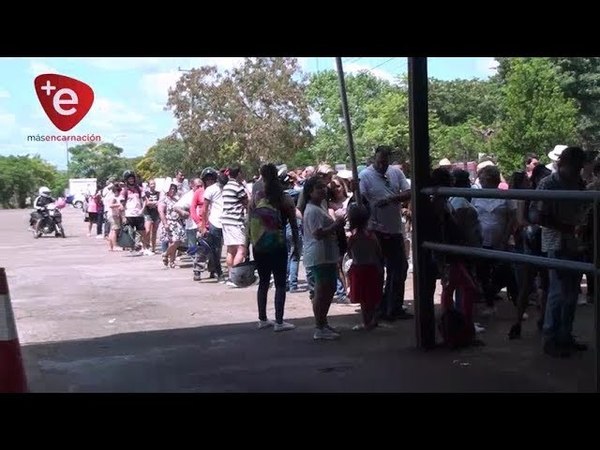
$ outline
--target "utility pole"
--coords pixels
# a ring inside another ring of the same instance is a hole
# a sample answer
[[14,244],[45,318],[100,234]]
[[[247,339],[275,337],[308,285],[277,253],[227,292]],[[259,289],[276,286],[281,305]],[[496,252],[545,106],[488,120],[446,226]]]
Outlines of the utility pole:
[[358,178],[357,166],[350,118],[347,97],[343,67],[341,57],[337,57],[335,58],[337,69],[340,94],[342,106],[343,115],[347,138],[349,154],[351,159],[353,178],[356,182],[355,187],[355,193],[357,201],[357,204],[361,205],[361,199]]
[[68,141],[65,141],[66,151],[67,169],[67,174],[70,174],[70,169],[69,152]]
[[[194,96],[195,95],[191,94],[191,109],[190,116],[191,118],[191,113],[193,112],[194,106]],[[179,65],[178,67],[178,71],[181,72],[188,72],[188,73],[193,71],[193,69],[182,69]]]

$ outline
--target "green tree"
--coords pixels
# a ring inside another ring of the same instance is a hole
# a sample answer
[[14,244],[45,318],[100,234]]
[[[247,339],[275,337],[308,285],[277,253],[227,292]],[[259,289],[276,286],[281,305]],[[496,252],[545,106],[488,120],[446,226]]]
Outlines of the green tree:
[[466,80],[460,79],[449,81],[431,79],[429,86],[429,107],[435,113],[443,125],[452,126],[463,124],[473,119],[482,124],[489,125],[493,124],[498,118],[501,101],[501,86],[497,79],[484,80],[476,79]]
[[477,160],[479,153],[489,154],[492,149],[491,144],[493,137],[493,132],[492,128],[486,126],[475,118],[471,118],[466,122],[451,126],[446,125],[441,122],[434,113],[430,113],[430,154],[433,165],[443,158],[447,158],[454,162],[460,161],[465,162]]
[[[348,148],[339,88],[337,72],[332,70],[312,74],[306,92],[309,103],[312,109],[319,114],[323,124],[316,130],[314,142],[310,149],[314,156],[315,161],[344,162],[348,161]],[[373,101],[380,101],[387,94],[401,89],[366,72],[355,74],[347,74],[345,78],[349,110],[356,152],[361,155],[369,153],[371,141],[363,138],[364,125],[376,111],[368,107]]]
[[521,59],[517,58],[511,60],[505,76],[506,80],[503,89],[503,108],[504,116],[492,145],[503,171],[508,172],[522,167],[522,159],[527,152],[545,152],[560,143],[570,144],[575,136],[576,116],[577,112],[574,102],[566,98],[561,89],[557,72],[548,60],[540,58]]
[[558,69],[560,85],[566,97],[575,100],[578,108],[577,127],[578,140],[584,148],[596,150],[600,149],[600,58],[562,58],[554,57],[548,59]]
[[168,136],[157,141],[146,153],[136,165],[136,169],[141,177],[147,180],[157,177],[174,176],[176,171],[179,169],[183,170],[185,174],[195,174],[198,170],[190,159],[192,154],[186,150],[185,142],[173,136]]
[[52,192],[52,194],[56,197],[64,196],[65,189],[68,187],[70,177],[68,171],[57,171],[55,175],[54,180],[49,186]]
[[574,100],[577,107],[576,139],[578,144],[588,149],[600,149],[600,58],[585,58],[581,57],[571,58],[556,57],[548,58],[506,58],[495,58],[499,63],[497,79],[504,83],[515,60],[527,61],[543,59],[549,61],[556,69],[560,86],[566,98]]
[[70,167],[69,169],[71,177],[76,178],[96,178],[99,184],[105,183],[108,178],[120,178],[124,170],[128,168],[128,164],[126,159],[122,157],[123,149],[111,143],[89,143],[68,148],[68,150],[71,155]]
[[14,156],[0,156],[0,202],[4,208],[9,208],[16,207],[21,208],[25,208],[27,204],[27,198],[36,195],[38,188],[44,185],[50,187],[55,184],[57,175],[55,167],[44,161],[38,156]]
[[282,160],[308,144],[311,136],[309,130],[310,125],[308,104],[304,95],[305,82],[297,60],[293,58],[246,58],[242,66],[230,71],[219,72],[216,67],[204,66],[184,74],[178,82],[175,88],[170,90],[167,106],[172,110],[178,123],[178,132],[185,144],[186,158],[197,170],[207,165],[220,166],[236,163],[255,169],[263,162]]
[[378,145],[389,145],[396,149],[397,154],[393,156],[403,162],[410,159],[410,152],[409,148],[410,142],[408,112],[408,96],[406,91],[402,89],[397,89],[387,92],[369,102],[366,107],[367,117],[363,125],[359,139],[362,144],[357,151],[357,160],[366,161],[372,154],[372,149]]

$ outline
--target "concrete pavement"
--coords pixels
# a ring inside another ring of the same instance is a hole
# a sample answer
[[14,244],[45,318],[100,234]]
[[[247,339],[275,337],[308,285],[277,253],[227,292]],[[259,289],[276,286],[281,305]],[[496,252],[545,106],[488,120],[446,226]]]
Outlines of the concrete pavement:
[[[473,392],[590,391],[594,389],[592,349],[569,360],[553,360],[541,355],[539,337],[535,327],[536,311],[530,311],[531,318],[524,324],[523,340],[510,342],[505,338],[514,311],[511,305],[501,304],[497,316],[487,322],[486,347],[454,352],[442,349],[425,353],[414,349],[414,322],[397,322],[369,333],[352,332],[351,327],[360,320],[354,306],[333,305],[331,323],[341,329],[342,339],[335,342],[314,342],[311,306],[306,293],[288,295],[285,318],[299,326],[296,330],[282,333],[256,329],[256,288],[231,289],[211,281],[193,283],[191,269],[164,270],[159,256],[130,257],[126,252],[108,253],[105,241],[87,237],[82,212],[67,208],[65,215],[66,240],[51,237],[35,240],[27,230],[28,210],[0,210],[0,257],[7,274],[31,390],[37,392]],[[592,336],[592,307],[578,308],[575,333],[589,342]],[[406,299],[412,299],[412,290],[408,282]],[[268,312],[273,317],[271,291]]]

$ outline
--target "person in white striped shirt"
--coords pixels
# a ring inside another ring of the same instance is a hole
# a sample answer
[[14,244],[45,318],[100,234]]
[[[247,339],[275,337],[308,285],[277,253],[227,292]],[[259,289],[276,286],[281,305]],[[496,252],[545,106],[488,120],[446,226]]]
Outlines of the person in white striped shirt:
[[[245,213],[248,206],[248,194],[242,182],[243,176],[240,166],[229,167],[229,181],[222,189],[223,212],[221,218],[224,245],[227,247],[227,253],[226,262],[230,273],[231,268],[245,261],[247,253],[247,238],[245,220]],[[233,284],[229,280],[228,285]]]

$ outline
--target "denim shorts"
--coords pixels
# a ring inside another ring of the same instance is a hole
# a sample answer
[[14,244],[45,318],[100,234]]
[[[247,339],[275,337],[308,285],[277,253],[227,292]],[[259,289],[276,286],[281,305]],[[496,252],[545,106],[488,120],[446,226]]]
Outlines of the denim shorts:
[[323,264],[310,267],[315,283],[328,283],[335,286],[337,279],[338,273],[337,264]]

